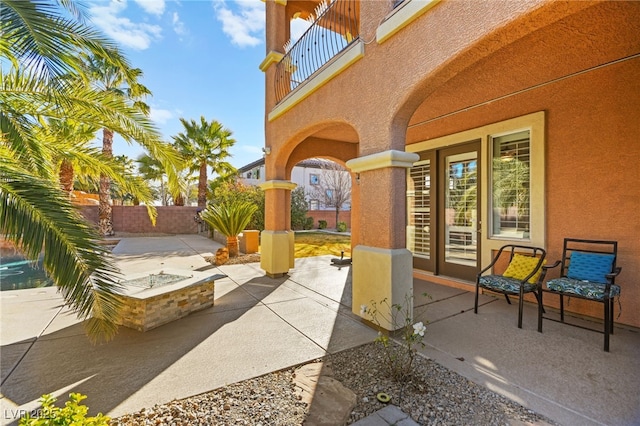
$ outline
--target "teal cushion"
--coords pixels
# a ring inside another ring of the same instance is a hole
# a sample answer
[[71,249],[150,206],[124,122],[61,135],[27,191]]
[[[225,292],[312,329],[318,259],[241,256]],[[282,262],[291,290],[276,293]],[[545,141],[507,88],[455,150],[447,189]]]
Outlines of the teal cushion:
[[612,273],[612,267],[615,256],[612,254],[605,254],[585,253],[576,251],[571,253],[567,276],[569,278],[605,284],[607,281],[605,275]]
[[[603,300],[605,293],[605,286],[604,284],[585,281],[568,278],[559,278],[557,279],[549,280],[546,287],[550,290],[565,293],[578,295],[589,299],[598,300]],[[618,285],[612,284],[610,288],[610,292],[609,297],[612,298],[620,295],[620,288]]]
[[[513,278],[506,277],[499,275],[487,275],[485,276],[481,276],[478,282],[481,287],[500,292],[519,294],[520,290],[521,280]],[[538,285],[527,282],[524,285],[524,293],[535,291]]]

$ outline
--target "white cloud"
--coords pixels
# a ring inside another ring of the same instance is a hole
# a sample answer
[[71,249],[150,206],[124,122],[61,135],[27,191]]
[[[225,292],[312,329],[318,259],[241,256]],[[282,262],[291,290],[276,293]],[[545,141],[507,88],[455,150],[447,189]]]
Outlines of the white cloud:
[[113,39],[124,46],[139,50],[146,50],[154,40],[160,39],[162,30],[160,26],[144,23],[139,23],[133,22],[128,18],[118,15],[125,10],[127,6],[126,0],[113,0],[106,5],[102,3],[95,4],[91,6],[90,11],[93,23]]
[[175,117],[173,112],[169,110],[158,108],[151,107],[150,113],[150,117],[152,121],[153,121],[157,124],[165,124],[171,119]]
[[216,17],[222,24],[222,30],[230,38],[232,43],[241,47],[254,46],[259,45],[262,41],[262,36],[265,26],[265,20],[264,3],[259,0],[237,0],[231,4],[235,6],[233,8],[224,1],[214,1],[214,8],[216,12]]
[[161,16],[164,12],[165,8],[165,0],[133,0],[147,13],[152,14],[157,16]]
[[304,33],[312,24],[307,20],[299,18],[291,20],[290,30],[291,28],[291,40],[295,43]]
[[184,24],[180,19],[178,12],[173,12],[172,17],[172,23],[174,31],[178,36],[182,36],[187,34],[187,30]]

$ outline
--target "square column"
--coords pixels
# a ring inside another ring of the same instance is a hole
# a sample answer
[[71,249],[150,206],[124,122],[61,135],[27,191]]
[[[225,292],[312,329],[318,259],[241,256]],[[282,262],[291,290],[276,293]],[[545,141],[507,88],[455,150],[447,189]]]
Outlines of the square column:
[[[366,320],[372,320],[369,316],[361,312],[361,306],[371,307],[374,302],[378,311],[377,320],[384,329],[394,330],[404,325],[393,321],[393,305],[405,306],[408,298],[413,298],[413,255],[406,247],[405,227],[406,221],[406,169],[412,166],[420,158],[417,154],[394,150],[390,150],[347,161],[347,166],[359,176],[360,204],[358,211],[360,230],[359,245],[354,248],[352,259],[352,313],[360,315]],[[407,305],[408,312],[402,313],[412,316],[412,302]]]
[[265,192],[265,224],[266,228],[261,234],[261,267],[269,277],[278,277],[282,276],[295,266],[295,252],[294,248],[295,234],[290,228],[291,214],[291,192],[297,185],[293,182],[282,180],[270,180],[259,185]]

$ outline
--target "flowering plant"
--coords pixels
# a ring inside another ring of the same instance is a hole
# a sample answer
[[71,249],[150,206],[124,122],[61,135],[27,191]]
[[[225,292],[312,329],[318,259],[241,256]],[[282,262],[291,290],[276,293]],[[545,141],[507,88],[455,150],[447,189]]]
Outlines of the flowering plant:
[[[424,347],[423,339],[426,331],[426,327],[423,322],[413,323],[412,310],[413,296],[407,294],[403,305],[397,304],[390,305],[387,299],[383,299],[380,303],[385,309],[381,308],[376,302],[371,301],[371,306],[361,305],[360,315],[377,326],[380,330],[375,341],[383,347],[385,354],[385,359],[389,375],[398,382],[404,382],[410,378],[418,346]],[[381,329],[381,317],[388,324],[392,324],[392,329],[397,331],[393,333],[400,341],[396,345],[392,340],[388,331]],[[386,318],[384,312],[390,312],[391,318]]]

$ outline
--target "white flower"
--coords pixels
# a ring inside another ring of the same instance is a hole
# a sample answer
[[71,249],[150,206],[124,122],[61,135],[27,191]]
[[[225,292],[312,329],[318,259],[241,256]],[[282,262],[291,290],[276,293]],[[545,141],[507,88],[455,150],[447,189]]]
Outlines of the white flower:
[[419,322],[413,325],[414,333],[415,334],[422,336],[424,336],[426,329],[425,325],[421,322]]
[[360,316],[364,316],[367,312],[367,305],[362,304],[360,308]]

